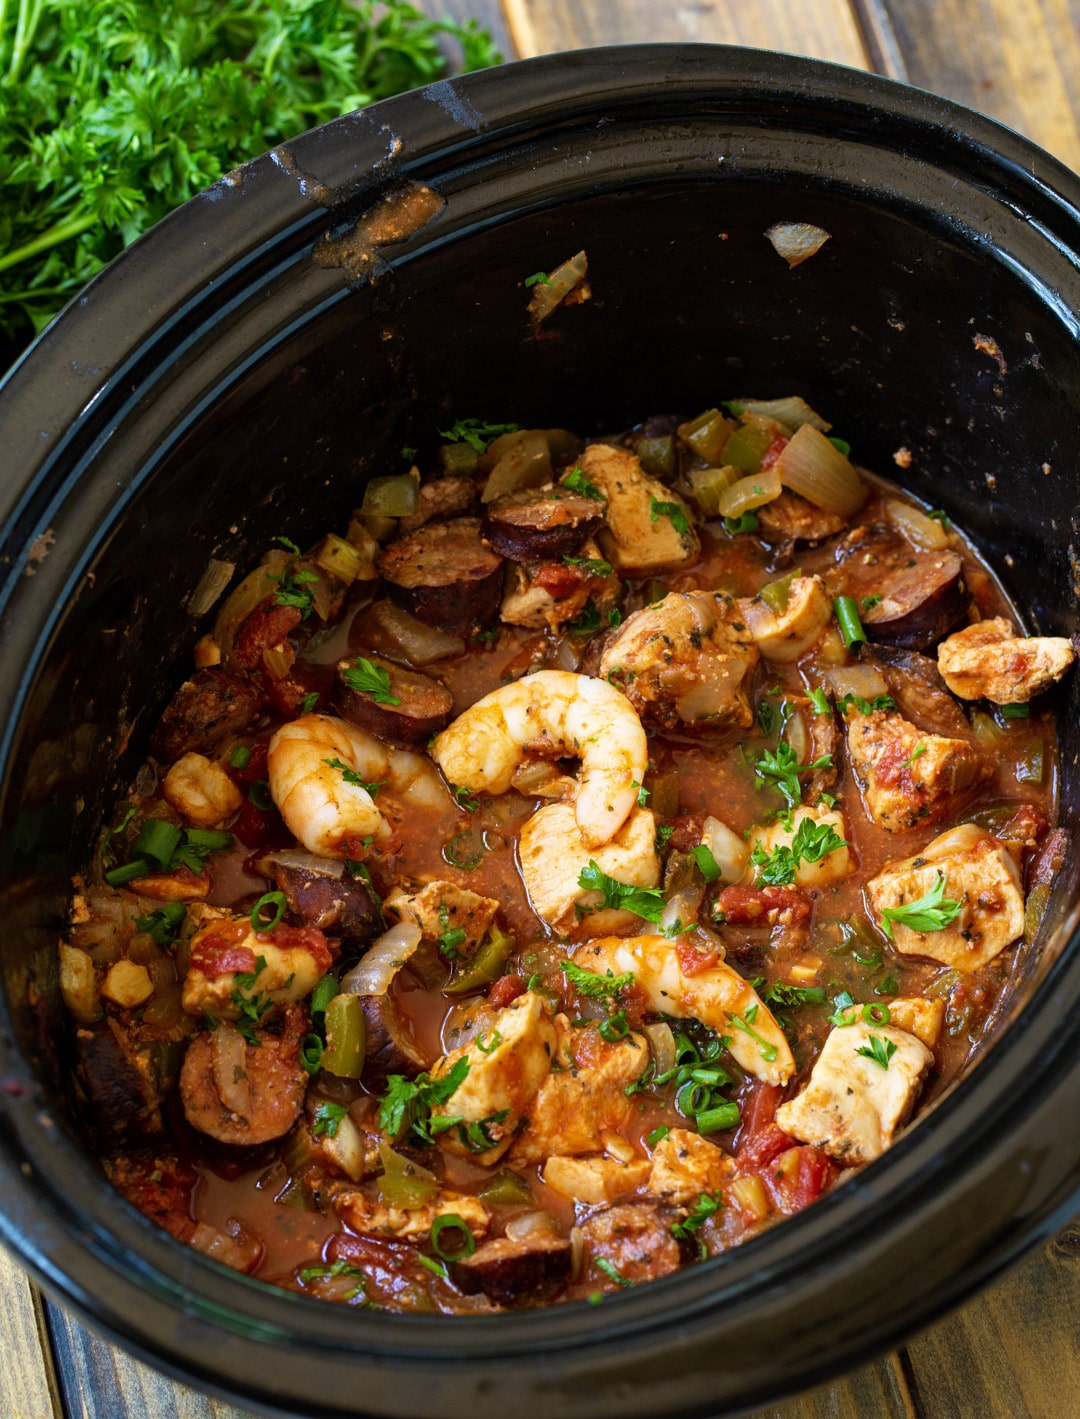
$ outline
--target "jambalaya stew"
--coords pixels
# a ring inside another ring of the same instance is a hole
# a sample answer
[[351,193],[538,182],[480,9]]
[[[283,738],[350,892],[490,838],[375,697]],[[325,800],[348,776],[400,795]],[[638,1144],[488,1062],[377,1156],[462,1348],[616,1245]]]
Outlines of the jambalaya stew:
[[697,1263],[796,1213],[879,1156],[981,1048],[1035,934],[1068,842],[1055,824],[1055,723],[1043,696],[1075,658],[1067,639],[1025,637],[997,585],[956,529],[850,463],[847,446],[801,398],[732,403],[689,420],[653,418],[614,440],[461,421],[412,470],[372,479],[348,525],[304,552],[286,535],[229,594],[153,734],[151,757],[105,831],[92,872],[76,883],[70,939],[60,947],[62,992],[74,1020],[80,1085],[109,1178],[148,1217],[219,1262],[295,1291],[349,1305],[455,1314],[604,1296]]

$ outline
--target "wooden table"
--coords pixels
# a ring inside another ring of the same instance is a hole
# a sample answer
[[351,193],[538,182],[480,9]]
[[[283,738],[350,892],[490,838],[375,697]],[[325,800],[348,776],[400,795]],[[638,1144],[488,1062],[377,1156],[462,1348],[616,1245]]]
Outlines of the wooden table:
[[[575,47],[646,40],[720,42],[793,52],[869,69],[939,92],[989,114],[1026,134],[1075,169],[1080,167],[1080,0],[501,0],[424,0],[432,15],[477,16],[491,29],[506,56],[523,57]],[[1080,1409],[1080,1224],[1075,1222],[1005,1279],[900,1350],[842,1379],[763,1412],[759,1419],[1023,1419],[1068,1419]],[[6,1342],[0,1348],[0,1419],[240,1419],[247,1412],[170,1382],[94,1335],[42,1297],[16,1267],[0,1255],[0,1309],[8,1316]]]

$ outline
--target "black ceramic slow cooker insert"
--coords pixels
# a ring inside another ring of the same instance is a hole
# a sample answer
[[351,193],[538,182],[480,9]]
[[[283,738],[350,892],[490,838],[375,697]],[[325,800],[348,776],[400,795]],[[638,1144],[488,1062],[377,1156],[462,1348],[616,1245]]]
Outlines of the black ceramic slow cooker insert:
[[[459,416],[597,431],[618,429],[650,410],[698,410],[735,391],[805,395],[856,441],[861,462],[885,472],[902,444],[914,458],[901,480],[960,522],[995,566],[1034,631],[1061,635],[1077,630],[1075,430],[1080,422],[1080,181],[1022,138],[950,103],[876,78],[812,61],[709,46],[652,46],[556,55],[444,82],[336,121],[244,167],[174,214],[101,275],[34,347],[0,393],[2,613],[0,872],[3,986],[0,1032],[0,1220],[3,1239],[60,1301],[144,1357],[195,1383],[277,1412],[477,1419],[552,1412],[568,1419],[720,1414],[817,1381],[892,1343],[998,1273],[1076,1208],[1080,1181],[1080,959],[1075,936],[1076,862],[1053,898],[1041,956],[1017,993],[1023,1007],[977,1068],[881,1160],[797,1218],[720,1258],[595,1306],[457,1319],[350,1311],[277,1290],[218,1266],[155,1228],[105,1183],[75,1111],[55,960],[72,872],[89,861],[96,828],[144,755],[149,733],[206,625],[188,607],[210,556],[246,567],[279,531],[310,541],[359,501],[365,478],[399,468],[399,452]],[[594,299],[555,316],[541,341],[529,331],[522,280],[585,248]],[[1080,805],[1077,677],[1062,708],[1062,821],[1075,831]],[[813,259],[790,271],[763,235],[778,220],[816,223],[831,237]],[[430,191],[423,225],[390,219],[419,187]]]

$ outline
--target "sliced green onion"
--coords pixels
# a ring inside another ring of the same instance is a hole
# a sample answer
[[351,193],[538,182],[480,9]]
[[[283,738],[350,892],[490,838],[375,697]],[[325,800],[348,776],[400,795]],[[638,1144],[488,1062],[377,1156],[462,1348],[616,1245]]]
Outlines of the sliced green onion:
[[645,1142],[651,1148],[668,1136],[670,1129],[667,1125],[660,1125],[645,1136]]
[[484,853],[483,841],[479,833],[469,829],[464,829],[455,833],[446,843],[443,848],[443,857],[448,864],[462,870],[473,870],[480,864]]
[[624,1038],[630,1033],[630,1029],[625,1010],[619,1010],[602,1022],[599,1027],[599,1032],[602,1038],[609,1042],[616,1042]]
[[312,993],[309,1008],[312,1015],[325,1013],[329,1004],[340,992],[339,982],[332,975],[326,974],[318,981]]
[[237,745],[233,750],[229,760],[230,766],[240,770],[245,769],[250,761],[252,752],[250,748],[242,745]]
[[301,1045],[300,1054],[301,1066],[309,1075],[313,1075],[319,1071],[323,1050],[323,1044],[318,1035],[311,1033],[304,1037]]
[[1028,703],[1011,703],[998,706],[1002,717],[1006,719],[1019,719],[1028,718],[1030,712]]
[[270,793],[268,780],[256,780],[250,784],[248,791],[248,798],[255,808],[264,812],[272,811],[274,805]]
[[132,848],[132,856],[150,858],[157,862],[162,869],[166,867],[181,840],[182,832],[177,826],[164,820],[148,819],[144,823]]
[[704,843],[696,846],[692,853],[699,871],[707,884],[721,878],[722,872],[710,847]]
[[147,875],[150,869],[146,861],[134,861],[112,869],[104,874],[104,881],[111,886],[119,886]]
[[709,1106],[711,1092],[707,1086],[690,1079],[677,1092],[675,1098],[675,1105],[679,1112],[688,1117],[695,1115]]
[[865,1023],[877,1025],[889,1025],[891,1017],[889,1007],[881,1003],[872,1002],[862,1005],[862,1018]]
[[865,643],[867,638],[860,619],[857,603],[853,597],[841,596],[834,599],[834,610],[845,646],[849,648],[858,643]]
[[[437,1255],[445,1261],[458,1261],[473,1255],[476,1249],[475,1238],[469,1226],[458,1214],[446,1213],[435,1218],[430,1228],[430,1242]],[[449,1246],[442,1240],[443,1234],[448,1231],[457,1235],[457,1242],[452,1235]]]
[[738,1103],[728,1102],[695,1114],[695,1123],[700,1133],[705,1134],[731,1129],[738,1126],[741,1116]]
[[232,834],[223,830],[191,828],[186,830],[184,835],[186,845],[193,847],[200,853],[224,850],[232,846],[234,840]]
[[[271,891],[263,895],[254,905],[250,914],[250,920],[253,930],[258,933],[268,932],[280,923],[287,908],[287,899],[283,891]],[[273,913],[269,918],[264,918],[263,912],[268,909]]]

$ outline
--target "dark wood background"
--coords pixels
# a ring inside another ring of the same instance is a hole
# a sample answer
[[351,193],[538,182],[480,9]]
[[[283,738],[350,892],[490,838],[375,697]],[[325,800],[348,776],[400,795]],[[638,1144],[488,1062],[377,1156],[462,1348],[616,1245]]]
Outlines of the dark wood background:
[[[650,40],[716,42],[793,52],[878,71],[958,100],[1020,130],[1074,168],[1080,168],[1080,0],[500,0],[420,0],[433,15],[476,16],[490,28],[507,59],[600,44]],[[848,1376],[753,1416],[757,1419],[1069,1419],[1080,1411],[1080,1225],[1073,1224],[988,1291],[890,1355]],[[6,1318],[5,1344],[0,1345],[0,1419],[244,1419],[246,1412],[173,1383],[88,1331],[42,1296],[19,1269],[0,1253],[0,1310]]]

